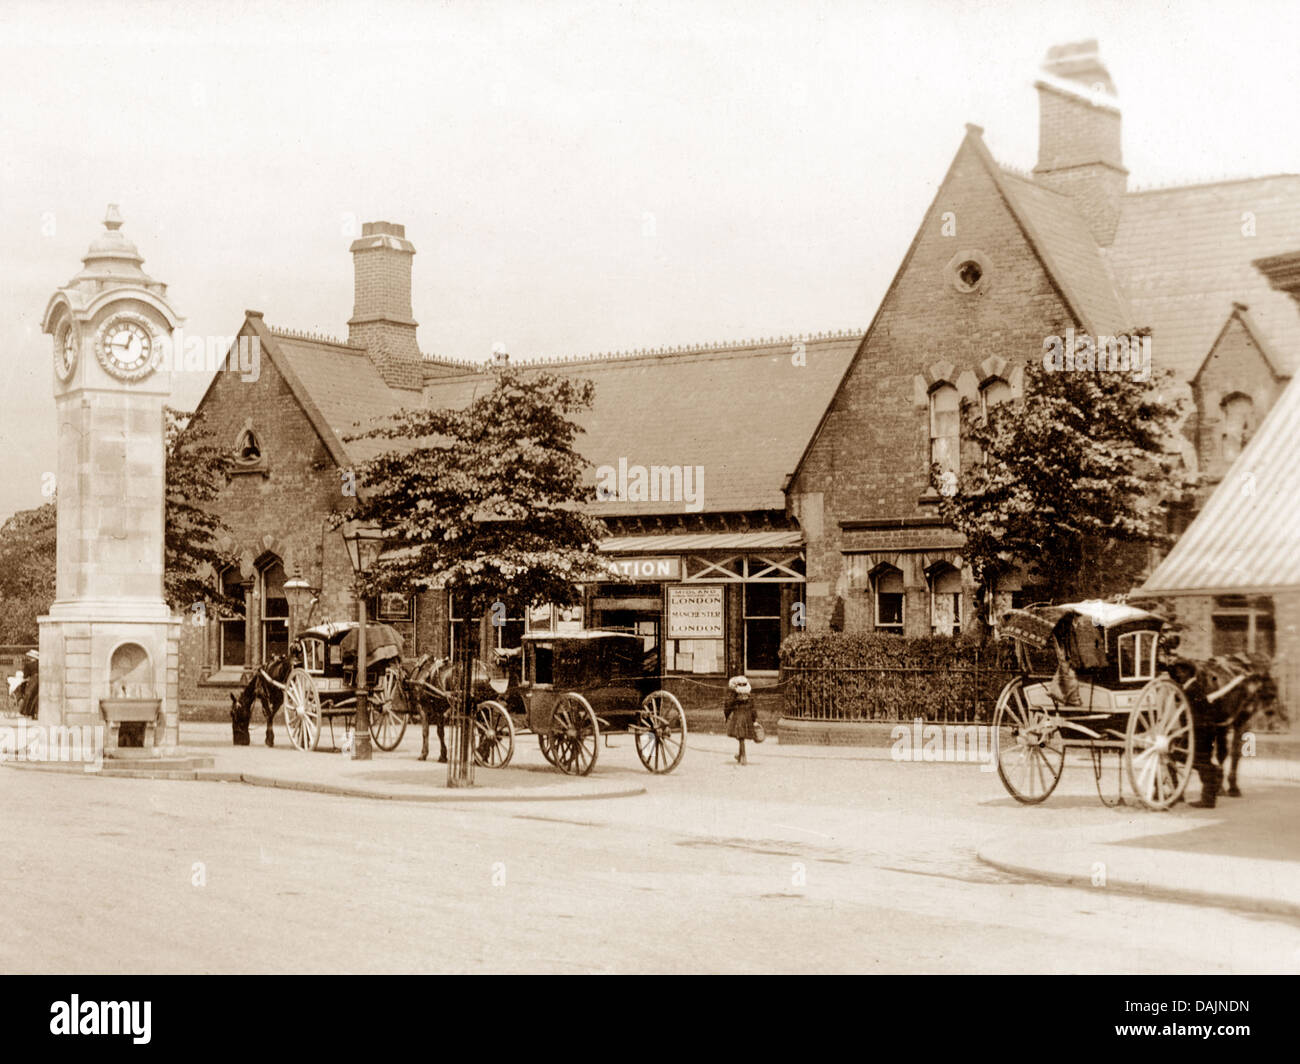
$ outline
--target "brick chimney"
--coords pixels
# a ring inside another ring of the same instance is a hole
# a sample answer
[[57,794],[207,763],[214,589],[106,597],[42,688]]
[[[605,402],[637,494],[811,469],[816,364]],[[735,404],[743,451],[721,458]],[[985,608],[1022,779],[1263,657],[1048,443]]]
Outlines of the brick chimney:
[[1121,116],[1112,79],[1099,57],[1096,40],[1052,46],[1042,66],[1042,77],[1035,82],[1040,104],[1039,156],[1033,175],[1042,185],[1073,197],[1099,245],[1109,246],[1113,240],[1127,184],[1127,170],[1123,167],[1121,148]]
[[416,339],[417,325],[412,315],[411,290],[413,244],[406,240],[404,225],[377,221],[364,223],[362,235],[349,246],[354,259],[355,291],[353,316],[349,320],[349,342],[363,346],[390,387],[418,389],[422,387],[421,357]]

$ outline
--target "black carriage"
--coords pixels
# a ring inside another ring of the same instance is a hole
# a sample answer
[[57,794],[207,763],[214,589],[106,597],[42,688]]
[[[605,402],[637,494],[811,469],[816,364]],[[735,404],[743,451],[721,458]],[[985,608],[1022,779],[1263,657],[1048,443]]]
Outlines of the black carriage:
[[1003,618],[1002,636],[1014,639],[1021,672],[1000,693],[992,720],[998,773],[1008,792],[1021,803],[1043,802],[1059,783],[1068,749],[1083,749],[1091,754],[1099,795],[1102,791],[1102,760],[1106,751],[1118,754],[1121,769],[1139,800],[1151,809],[1166,809],[1181,797],[1192,772],[1195,742],[1191,704],[1182,687],[1161,670],[1158,647],[1164,619],[1129,605],[1093,601],[1009,611]]
[[646,649],[643,636],[616,631],[590,630],[565,634],[534,633],[524,636],[517,672],[504,682],[497,680],[498,696],[477,702],[476,756],[481,764],[508,764],[509,756],[499,756],[505,739],[499,724],[502,715],[515,718],[509,739],[512,754],[514,731],[528,730],[537,736],[544,758],[565,774],[586,775],[595,767],[603,735],[630,734],[642,766],[654,773],[668,773],[678,766],[684,754],[687,734],[686,716],[678,698],[663,688],[657,648]]

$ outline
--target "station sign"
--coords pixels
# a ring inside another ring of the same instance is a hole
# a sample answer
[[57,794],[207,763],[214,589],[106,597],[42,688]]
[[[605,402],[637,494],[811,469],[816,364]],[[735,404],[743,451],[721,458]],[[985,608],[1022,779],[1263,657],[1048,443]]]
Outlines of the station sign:
[[632,557],[607,559],[609,567],[613,575],[639,581],[676,581],[681,579],[681,558],[676,556],[667,557]]

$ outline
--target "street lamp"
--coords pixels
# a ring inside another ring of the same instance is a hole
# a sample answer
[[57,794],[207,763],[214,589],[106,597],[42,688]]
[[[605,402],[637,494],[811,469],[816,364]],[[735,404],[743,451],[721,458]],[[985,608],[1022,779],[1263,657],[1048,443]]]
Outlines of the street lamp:
[[356,578],[355,588],[358,606],[358,626],[356,684],[356,709],[352,753],[352,760],[371,760],[372,754],[367,697],[367,677],[366,664],[367,654],[366,627],[367,623],[365,599],[362,584],[363,577],[375,566],[383,546],[383,533],[378,527],[354,521],[344,523],[342,533]]
[[295,565],[293,578],[284,581],[283,588],[290,612],[290,624],[289,641],[291,646],[301,627],[302,611],[316,595],[318,590],[303,577],[300,565]]

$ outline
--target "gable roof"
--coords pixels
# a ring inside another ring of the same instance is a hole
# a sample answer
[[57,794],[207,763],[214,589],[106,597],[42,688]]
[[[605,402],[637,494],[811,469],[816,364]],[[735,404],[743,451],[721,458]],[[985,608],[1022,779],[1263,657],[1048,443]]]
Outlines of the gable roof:
[[1290,382],[1197,517],[1136,594],[1157,595],[1266,593],[1286,588],[1300,588],[1300,378]]
[[1300,363],[1300,339],[1294,302],[1273,288],[1251,261],[1294,249],[1300,242],[1300,174],[1275,176],[1127,193],[1114,240],[1104,254],[1137,319],[1136,324],[1152,327],[1153,360],[1158,368],[1171,368],[1180,379],[1188,380],[1199,368],[1237,302],[1249,305],[1256,334],[1280,363],[1274,369],[1289,375]]
[[1215,337],[1196,371],[1192,376],[1193,380],[1200,377],[1234,322],[1238,322],[1259,351],[1269,369],[1277,379],[1287,379],[1292,374],[1284,368],[1284,361],[1253,320],[1246,305],[1241,303],[1234,303],[1232,311]]
[[[702,510],[688,511],[686,502],[610,500],[596,504],[602,516],[785,509],[784,484],[860,341],[860,331],[822,335],[801,341],[794,337],[734,346],[575,361],[520,363],[515,368],[593,380],[596,388],[592,410],[576,418],[585,430],[577,449],[595,466],[617,467],[621,458],[630,466],[698,466],[703,468]],[[467,406],[477,394],[493,385],[490,370],[426,380],[427,404],[453,408]],[[795,365],[795,343],[804,345],[804,365]]]

